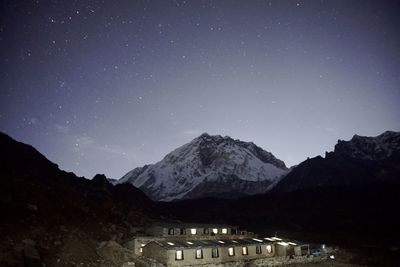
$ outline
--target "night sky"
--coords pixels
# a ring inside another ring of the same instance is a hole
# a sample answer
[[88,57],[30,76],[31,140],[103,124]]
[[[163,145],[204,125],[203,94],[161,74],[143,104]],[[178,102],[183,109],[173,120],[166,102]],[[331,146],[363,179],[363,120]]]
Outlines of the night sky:
[[338,139],[349,139],[355,134],[373,136],[388,130],[400,131],[400,6],[394,1],[195,1],[118,1],[114,0],[92,1],[30,1],[2,0],[0,15],[0,89],[0,130],[21,141],[31,144],[61,168],[89,178],[100,172],[116,179],[135,167],[158,161],[169,152],[204,132],[225,135],[254,143],[271,152],[289,166],[331,150]]

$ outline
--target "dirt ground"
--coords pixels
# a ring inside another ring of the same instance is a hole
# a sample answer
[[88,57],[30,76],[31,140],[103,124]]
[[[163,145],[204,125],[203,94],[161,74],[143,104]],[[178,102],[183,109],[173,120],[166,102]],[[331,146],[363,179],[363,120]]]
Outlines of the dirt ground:
[[335,261],[328,261],[326,262],[321,262],[317,263],[303,264],[298,266],[301,267],[299,266],[305,267],[341,267],[360,267],[364,265],[358,265],[347,263],[343,263]]
[[386,266],[391,267],[398,266],[398,256],[400,256],[400,251],[396,250],[391,250],[385,247],[367,247],[362,247],[358,248],[354,248],[348,249],[340,248],[336,248],[331,253],[336,258],[333,260],[329,259],[323,262],[311,263],[303,264],[298,266],[309,267],[314,267],[318,266],[323,267],[357,267]]

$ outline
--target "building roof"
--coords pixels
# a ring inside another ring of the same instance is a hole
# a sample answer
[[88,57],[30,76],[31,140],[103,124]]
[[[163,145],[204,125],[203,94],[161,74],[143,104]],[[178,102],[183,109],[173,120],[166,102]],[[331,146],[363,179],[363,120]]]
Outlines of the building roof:
[[162,221],[164,222],[155,222],[150,225],[155,226],[159,226],[169,228],[237,228],[237,227],[225,224],[206,224],[194,223],[180,222],[174,221],[168,222]]
[[272,244],[273,242],[266,240],[259,239],[253,238],[254,239],[248,238],[250,239],[232,239],[210,240],[163,240],[151,241],[166,249],[186,248],[209,247],[217,247],[236,246],[249,245],[268,244]]

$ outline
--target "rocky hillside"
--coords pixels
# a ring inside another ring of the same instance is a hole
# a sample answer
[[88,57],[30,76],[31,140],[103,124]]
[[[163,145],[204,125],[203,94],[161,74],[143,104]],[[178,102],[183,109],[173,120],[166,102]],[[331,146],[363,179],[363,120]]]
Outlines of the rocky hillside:
[[356,135],[349,141],[338,141],[333,152],[326,153],[325,158],[319,156],[305,161],[300,164],[295,168],[271,190],[275,192],[290,192],[313,188],[331,186],[348,186],[379,183],[386,182],[400,182],[400,133],[389,131],[375,137],[364,137]]
[[130,183],[139,188],[154,200],[169,201],[179,199],[198,198],[211,196],[235,198],[240,196],[264,193],[274,181],[288,172],[284,162],[278,159],[272,154],[250,142],[245,142],[227,137],[209,135],[205,133],[168,154],[160,161],[154,164],[134,169],[121,178],[118,183]]
[[128,184],[112,186],[103,175],[97,175],[90,180],[59,170],[58,166],[48,160],[33,147],[16,141],[4,134],[0,133],[0,175],[1,179],[0,194],[0,212],[1,216],[0,225],[0,266],[56,266],[99,266],[102,261],[107,266],[115,266],[111,263],[105,262],[96,251],[101,241],[113,240],[118,242],[122,242],[131,235],[135,227],[142,225],[153,218],[157,218],[157,212],[152,201],[147,198],[140,190]]

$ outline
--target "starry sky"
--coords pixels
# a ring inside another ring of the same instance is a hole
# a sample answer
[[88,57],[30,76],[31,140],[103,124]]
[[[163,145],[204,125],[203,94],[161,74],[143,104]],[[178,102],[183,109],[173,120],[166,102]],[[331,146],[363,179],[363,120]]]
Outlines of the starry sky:
[[90,178],[97,173],[103,173],[112,178],[119,178],[134,167],[158,161],[170,151],[203,133],[226,135],[245,141],[251,141],[274,154],[289,166],[331,150],[338,139],[349,139],[355,134],[373,136],[388,130],[400,131],[400,5],[394,1],[328,1],[256,1],[215,1],[192,0],[128,1],[120,0],[86,1],[2,0],[0,6],[0,130],[19,140],[30,144],[63,169]]

